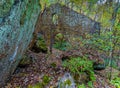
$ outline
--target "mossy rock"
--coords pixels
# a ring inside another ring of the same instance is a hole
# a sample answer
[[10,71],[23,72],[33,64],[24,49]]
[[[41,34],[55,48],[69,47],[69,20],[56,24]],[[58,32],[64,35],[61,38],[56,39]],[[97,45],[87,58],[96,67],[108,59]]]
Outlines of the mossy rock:
[[72,83],[70,82],[72,81],[68,79],[64,81],[64,85],[66,85],[70,86]]
[[104,64],[97,63],[99,64],[93,64],[94,71],[95,70],[102,70],[106,68],[105,64],[103,63]]
[[0,1],[0,17],[4,17],[9,14],[10,10],[11,9],[13,4],[14,4],[15,0],[4,0]]
[[93,63],[93,66],[94,70],[102,70],[106,68],[106,65],[105,61],[101,60],[102,61],[97,61]]
[[74,80],[70,74],[69,73],[65,73],[63,77],[59,80],[58,84],[58,88],[75,88],[75,85]]

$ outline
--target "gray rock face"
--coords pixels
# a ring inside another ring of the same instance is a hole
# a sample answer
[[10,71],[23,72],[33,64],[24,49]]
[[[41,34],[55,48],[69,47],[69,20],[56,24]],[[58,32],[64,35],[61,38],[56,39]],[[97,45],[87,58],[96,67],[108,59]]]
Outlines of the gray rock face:
[[37,19],[38,16],[40,12],[39,1],[40,0],[4,0],[0,1],[0,86],[2,86],[5,82],[8,79],[9,75],[13,73],[20,60],[23,53],[26,49],[30,42],[32,37]]
[[58,4],[54,4],[44,10],[42,16],[41,14],[41,18],[38,20],[41,20],[41,26],[39,27],[43,28],[43,31],[46,27],[46,29],[50,29],[50,26],[54,24],[55,20],[54,21],[54,16],[56,15],[59,17],[55,19],[59,22],[56,22],[58,26],[59,25],[61,28],[60,27],[61,31],[63,28],[63,31],[67,31],[71,32],[69,31],[77,32],[79,34],[82,32],[86,32],[86,31],[93,34],[93,33],[97,33],[95,32],[99,33],[101,25],[100,27],[100,23],[95,21],[88,17],[73,10],[65,6],[60,5],[62,4],[56,3]]

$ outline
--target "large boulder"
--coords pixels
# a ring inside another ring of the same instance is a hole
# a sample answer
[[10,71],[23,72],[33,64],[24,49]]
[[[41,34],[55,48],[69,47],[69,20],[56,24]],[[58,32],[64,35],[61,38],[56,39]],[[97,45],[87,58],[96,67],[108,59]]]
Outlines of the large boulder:
[[[63,34],[65,39],[68,40],[72,44],[71,40],[74,38],[77,38],[81,36],[85,36],[86,33],[93,34],[98,33],[96,34],[100,34],[100,31],[101,27],[100,23],[95,21],[88,17],[82,14],[75,11],[64,5],[64,6],[58,3],[54,4],[53,4],[48,7],[47,7],[42,11],[41,16],[40,14],[38,21],[39,19],[39,25],[37,25],[36,29],[37,31],[35,32],[39,32],[38,31],[45,36],[44,37],[44,38],[46,41],[47,46],[51,47],[54,42],[54,40],[55,36],[59,33],[62,33]],[[76,43],[72,45],[75,45],[79,42]]]
[[1,1],[0,2],[0,87],[1,85],[2,87],[6,80],[7,81],[9,76],[13,73],[21,58],[24,52],[28,46],[31,40],[32,36],[38,16],[40,12],[39,0],[3,0]]
[[[90,34],[96,33],[100,33],[101,26],[99,22],[97,22],[94,20],[93,20],[90,18],[82,14],[75,11],[64,5],[64,6],[58,3],[54,4],[53,4],[46,8],[44,10],[39,18],[39,23],[41,24],[37,26],[38,30],[43,34],[45,35],[46,33],[48,37],[49,34],[50,36],[50,30],[52,30],[57,29],[53,32],[62,32],[62,33],[66,32],[71,35],[72,32],[77,33],[74,35],[79,35],[80,37],[80,33],[83,32],[92,33]],[[47,31],[44,31],[45,30]]]

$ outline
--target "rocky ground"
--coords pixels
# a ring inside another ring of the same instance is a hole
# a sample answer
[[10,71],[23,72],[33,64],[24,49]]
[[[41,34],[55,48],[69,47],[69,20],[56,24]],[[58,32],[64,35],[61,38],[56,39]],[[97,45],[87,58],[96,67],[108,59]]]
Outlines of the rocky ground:
[[[56,50],[54,50],[52,55],[50,55],[50,56],[44,53],[36,53],[29,50],[29,51],[26,52],[27,57],[29,57],[30,61],[31,62],[27,61],[29,62],[28,64],[26,60],[25,62],[26,62],[25,66],[24,64],[20,64],[14,73],[11,77],[10,81],[7,84],[4,88],[34,88],[30,85],[34,85],[38,83],[40,85],[44,85],[44,87],[43,86],[35,87],[35,88],[57,88],[58,82],[62,76],[66,73],[66,71],[62,65],[61,66],[62,59],[60,59],[60,57],[63,52]],[[98,74],[98,71],[95,75],[96,77],[96,81],[92,84],[94,84],[94,88],[115,88],[114,86],[110,85],[107,79]],[[52,58],[53,56],[55,58]],[[50,60],[51,57],[52,59]]]

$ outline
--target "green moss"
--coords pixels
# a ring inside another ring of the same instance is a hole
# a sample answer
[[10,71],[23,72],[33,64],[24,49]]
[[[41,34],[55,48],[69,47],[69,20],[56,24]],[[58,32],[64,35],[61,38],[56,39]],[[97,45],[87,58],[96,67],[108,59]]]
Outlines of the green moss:
[[70,60],[63,61],[63,65],[66,69],[70,69],[68,70],[73,74],[74,80],[75,78],[76,83],[80,84],[81,83],[87,83],[89,81],[95,81],[96,79],[94,75],[93,66],[93,62],[89,60],[85,57],[79,57],[75,58],[77,57],[73,58],[75,57],[71,58]]
[[39,38],[36,43],[36,47],[40,50],[43,51],[47,51],[47,47],[45,43],[45,40],[41,38]]
[[117,77],[113,79],[113,81],[112,79],[110,83],[114,85],[115,86],[117,87],[115,88],[120,88],[120,77]]
[[38,83],[36,84],[32,86],[33,85],[28,85],[28,88],[44,88],[44,85],[42,83]]
[[64,35],[60,33],[59,33],[55,36],[55,40],[58,41],[63,41],[64,39]]
[[50,81],[50,77],[46,75],[43,76],[43,81],[38,83],[34,85],[28,85],[28,88],[45,88],[45,87]]
[[26,10],[21,17],[20,20],[20,25],[23,25],[25,21],[26,14]]
[[36,41],[32,43],[34,43],[32,47],[31,48],[30,47],[31,51],[38,53],[40,52],[47,53],[47,49],[48,49],[44,39],[40,36],[41,37],[36,40],[37,36],[37,34],[34,35],[34,40],[32,41]]
[[51,79],[50,78],[49,76],[45,75],[43,77],[43,84],[45,85],[49,83]]
[[26,8],[26,19],[30,20],[29,19],[31,18],[31,13],[32,15],[33,11],[32,9],[34,9],[34,7],[35,1],[33,0],[28,0],[28,2]]
[[23,57],[20,62],[19,65],[19,67],[24,67],[32,63],[32,59],[28,58],[30,57],[24,56]]
[[25,19],[30,19],[31,17],[32,12],[33,10],[31,9],[34,9],[34,0],[28,0],[26,7],[26,9],[22,15],[20,19],[20,25],[23,25],[25,23]]
[[54,62],[50,64],[51,66],[55,68],[56,66],[56,62],[55,64]]
[[2,0],[4,1],[0,1],[0,17],[3,17],[9,14],[11,8],[14,2],[14,0]]
[[64,81],[64,85],[66,85],[70,86],[71,84],[71,80],[68,79]]
[[70,87],[71,88],[72,83],[70,79],[68,79],[64,80],[64,81],[60,83],[58,88],[67,88],[65,87],[69,88]]
[[78,88],[86,88],[85,84],[80,84],[82,85],[78,85]]
[[53,46],[54,48],[65,51],[65,49],[66,51],[69,46],[70,48],[70,44],[69,43],[65,41],[64,35],[60,33],[58,33],[55,37],[55,42]]

